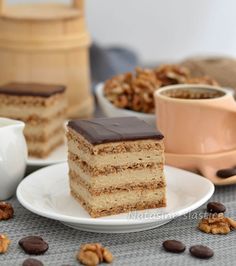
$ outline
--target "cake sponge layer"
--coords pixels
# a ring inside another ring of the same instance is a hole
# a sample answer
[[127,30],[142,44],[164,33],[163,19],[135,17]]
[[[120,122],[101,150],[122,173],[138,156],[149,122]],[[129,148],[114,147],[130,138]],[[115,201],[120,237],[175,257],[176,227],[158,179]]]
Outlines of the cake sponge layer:
[[20,120],[26,123],[25,124],[24,134],[26,138],[29,154],[29,155],[42,158],[47,156],[54,148],[60,145],[64,140],[64,118],[65,116],[67,103],[66,98],[65,87],[60,85],[54,85],[31,83],[11,83],[0,86],[0,116]]
[[144,190],[140,189],[127,192],[114,193],[110,194],[103,194],[99,196],[92,196],[84,189],[80,188],[76,188],[72,182],[71,187],[71,193],[74,198],[87,210],[91,217],[95,218],[110,215],[122,213],[131,211],[136,210],[141,210],[154,208],[165,207],[166,203],[165,192],[166,194],[165,188]]

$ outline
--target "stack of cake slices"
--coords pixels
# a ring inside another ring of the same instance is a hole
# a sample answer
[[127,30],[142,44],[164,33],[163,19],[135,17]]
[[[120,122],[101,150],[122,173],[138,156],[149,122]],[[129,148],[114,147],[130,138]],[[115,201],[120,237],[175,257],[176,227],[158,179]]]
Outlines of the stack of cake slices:
[[0,116],[24,121],[26,125],[24,132],[26,138],[29,154],[29,155],[39,157],[45,157],[54,149],[64,141],[64,122],[66,107],[65,87],[63,86],[28,83],[29,84],[19,83],[11,83],[0,87]]
[[68,123],[68,130],[67,134],[69,151],[68,156],[70,183],[71,194],[79,201],[92,217],[98,217],[132,211],[166,206],[166,183],[163,171],[164,159],[164,154],[163,135],[145,122],[134,117],[124,117],[122,118],[101,118],[89,120],[73,120]]

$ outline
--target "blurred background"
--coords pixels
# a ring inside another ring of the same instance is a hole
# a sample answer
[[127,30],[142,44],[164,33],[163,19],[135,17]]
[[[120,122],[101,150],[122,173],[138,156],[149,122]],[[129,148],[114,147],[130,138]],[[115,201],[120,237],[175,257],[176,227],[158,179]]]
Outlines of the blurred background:
[[[151,65],[162,62],[182,60],[186,57],[194,55],[225,55],[236,56],[236,33],[235,20],[236,0],[180,0],[176,1],[170,0],[102,0],[86,0],[88,26],[94,41],[100,45],[105,46],[117,46],[129,48],[137,54],[142,64]],[[69,0],[7,0],[8,3],[43,2],[58,2],[69,3]]]

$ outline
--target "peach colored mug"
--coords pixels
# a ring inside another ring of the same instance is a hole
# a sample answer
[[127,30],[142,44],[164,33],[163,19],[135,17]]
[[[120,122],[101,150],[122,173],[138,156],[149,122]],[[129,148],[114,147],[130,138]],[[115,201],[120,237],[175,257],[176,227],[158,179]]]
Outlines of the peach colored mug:
[[232,91],[226,89],[205,85],[174,85],[162,88],[155,92],[155,99],[157,122],[158,127],[165,137],[166,163],[178,167],[194,171],[199,171],[205,176],[212,180],[212,182],[218,185],[236,184],[236,175],[223,180],[217,176],[217,171],[226,168],[236,167],[236,105]]
[[[156,91],[155,96],[156,113],[157,115],[158,127],[165,136],[165,147],[167,152],[181,154],[203,154],[216,153],[236,149],[236,104],[232,92],[221,88],[211,86],[199,85],[172,85]],[[187,99],[183,97],[188,97]]]

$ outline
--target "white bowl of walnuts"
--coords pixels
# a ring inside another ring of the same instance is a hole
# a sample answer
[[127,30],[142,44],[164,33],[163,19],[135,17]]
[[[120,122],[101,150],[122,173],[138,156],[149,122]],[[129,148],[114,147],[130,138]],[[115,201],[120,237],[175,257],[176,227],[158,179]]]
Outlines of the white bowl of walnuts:
[[156,123],[154,99],[154,92],[160,88],[165,86],[177,84],[203,84],[216,85],[215,81],[208,77],[200,77],[196,78],[191,76],[188,69],[179,65],[163,65],[153,69],[148,69],[136,68],[134,73],[126,73],[115,76],[104,83],[98,84],[96,88],[96,94],[100,108],[107,117],[128,116],[135,116],[145,121],[150,124],[155,125]]
[[148,114],[127,109],[117,107],[108,100],[104,95],[104,83],[101,83],[96,86],[96,96],[100,107],[104,114],[108,117],[116,117],[131,116],[135,116],[145,121],[151,125],[155,125],[155,114]]

